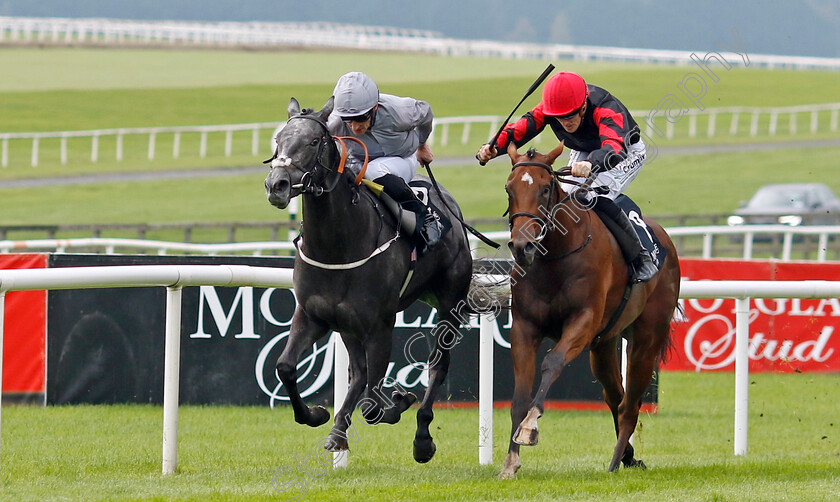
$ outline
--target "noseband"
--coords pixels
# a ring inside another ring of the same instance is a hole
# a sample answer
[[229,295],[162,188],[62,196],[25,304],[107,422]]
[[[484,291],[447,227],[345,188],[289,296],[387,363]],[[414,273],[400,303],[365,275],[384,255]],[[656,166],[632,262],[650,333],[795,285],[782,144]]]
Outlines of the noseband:
[[[319,140],[317,153],[311,167],[307,169],[295,165],[295,168],[304,172],[299,184],[295,184],[291,188],[299,188],[303,192],[312,194],[316,197],[334,190],[344,171],[346,160],[349,150],[344,140],[350,140],[360,144],[364,150],[365,156],[362,168],[355,180],[356,186],[361,184],[369,160],[366,144],[354,137],[332,137],[325,122],[309,114],[300,114],[289,118],[289,122],[295,119],[305,119],[317,123],[322,129],[323,133]],[[328,145],[331,138],[342,145],[342,152],[338,166],[335,170],[322,160],[328,152]],[[330,174],[334,175],[331,183],[326,186],[316,184],[315,179],[320,169],[327,172],[323,177],[325,181]]]

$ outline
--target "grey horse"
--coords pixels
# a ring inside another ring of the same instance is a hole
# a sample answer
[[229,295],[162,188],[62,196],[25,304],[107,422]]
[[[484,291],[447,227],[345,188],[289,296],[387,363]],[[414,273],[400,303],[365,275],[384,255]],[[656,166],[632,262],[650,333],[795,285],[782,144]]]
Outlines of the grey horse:
[[[288,341],[277,362],[277,373],[289,396],[296,422],[316,427],[329,421],[329,413],[323,406],[307,406],[301,398],[296,382],[298,361],[305,350],[332,330],[339,332],[351,358],[349,390],[324,446],[330,452],[348,449],[347,433],[352,412],[358,407],[367,423],[397,423],[401,414],[418,398],[409,392],[396,391],[388,398],[382,391],[392,349],[392,335],[397,313],[419,299],[438,309],[438,322],[433,332],[435,345],[428,357],[429,385],[418,411],[413,453],[416,462],[429,462],[437,450],[429,431],[435,397],[447,374],[450,360],[449,351],[460,337],[457,332],[462,320],[472,275],[472,259],[458,206],[451,195],[442,190],[445,202],[435,193],[429,193],[433,203],[452,221],[452,229],[411,267],[412,243],[395,229],[395,218],[369,189],[356,184],[353,173],[341,170],[341,150],[325,125],[334,105],[331,97],[320,111],[303,110],[293,97],[288,107],[289,121],[276,137],[277,146],[265,184],[268,202],[283,210],[292,198],[301,195],[303,208],[302,239],[295,258],[294,285],[298,306],[293,316]],[[367,387],[369,396],[361,399]]]

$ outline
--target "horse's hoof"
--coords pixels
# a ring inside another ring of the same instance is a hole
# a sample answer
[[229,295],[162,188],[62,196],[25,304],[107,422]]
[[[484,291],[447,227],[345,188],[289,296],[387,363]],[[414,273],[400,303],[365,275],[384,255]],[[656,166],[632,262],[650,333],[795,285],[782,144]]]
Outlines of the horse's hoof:
[[502,470],[498,476],[500,480],[504,480],[515,479],[515,470],[511,470],[506,468]]
[[518,452],[509,452],[504,461],[504,465],[502,470],[499,475],[500,480],[514,479],[516,473],[521,466],[520,458]]
[[513,438],[513,442],[520,445],[533,446],[537,444],[539,435],[538,428],[524,428],[520,425],[514,433]]
[[330,418],[330,414],[328,410],[324,407],[319,405],[319,406],[309,408],[310,415],[309,420],[306,424],[312,427],[317,427],[324,424],[328,422]]
[[433,439],[419,441],[415,439],[414,446],[413,455],[416,462],[421,463],[427,463],[433,458],[436,452],[436,446]]
[[624,466],[628,468],[639,468],[643,470],[647,470],[646,464],[641,460],[637,459],[633,459],[632,461],[624,463]]
[[393,400],[395,406],[401,409],[406,409],[416,402],[418,398],[415,394],[411,392],[401,393],[397,391],[394,391],[391,396],[392,402]]
[[324,449],[328,451],[334,452],[338,452],[350,449],[349,448],[347,438],[339,435],[334,434],[330,434],[325,441],[324,445]]

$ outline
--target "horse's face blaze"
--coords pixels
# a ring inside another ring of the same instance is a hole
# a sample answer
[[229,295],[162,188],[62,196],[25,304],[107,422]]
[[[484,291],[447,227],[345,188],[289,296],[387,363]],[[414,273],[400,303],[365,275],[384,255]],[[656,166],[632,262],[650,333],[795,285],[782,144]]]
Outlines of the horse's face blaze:
[[308,124],[297,121],[288,124],[277,136],[276,141],[278,145],[275,156],[271,161],[269,173],[265,181],[266,194],[269,202],[274,206],[284,210],[292,199],[302,193],[301,186],[306,169],[315,165],[320,137],[314,133],[310,133],[301,127]]
[[[508,197],[510,214],[527,213],[544,218],[548,215],[543,214],[550,204],[551,188],[552,179],[543,168],[532,166],[521,166],[514,169],[509,177],[505,187]],[[513,257],[519,266],[526,267],[532,265],[536,252],[541,248],[539,241],[544,232],[544,222],[536,218],[524,215],[511,220],[511,238],[508,245]],[[533,161],[537,159],[525,158],[524,161]]]

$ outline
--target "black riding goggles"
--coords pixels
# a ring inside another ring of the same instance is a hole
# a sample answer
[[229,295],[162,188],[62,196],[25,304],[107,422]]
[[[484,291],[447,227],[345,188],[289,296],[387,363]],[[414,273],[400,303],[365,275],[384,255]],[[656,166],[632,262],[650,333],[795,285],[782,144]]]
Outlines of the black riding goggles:
[[583,107],[581,105],[581,107],[568,114],[555,117],[559,120],[569,120],[574,118],[579,115]]
[[343,122],[355,122],[362,123],[367,121],[371,119],[373,114],[373,108],[365,113],[360,115],[348,117],[342,117]]

